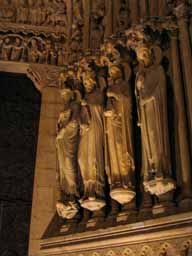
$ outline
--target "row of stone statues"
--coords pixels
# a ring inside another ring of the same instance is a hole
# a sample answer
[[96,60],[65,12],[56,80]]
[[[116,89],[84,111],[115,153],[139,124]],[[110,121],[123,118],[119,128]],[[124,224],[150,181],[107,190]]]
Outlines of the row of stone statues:
[[67,59],[67,54],[65,49],[62,44],[52,43],[51,41],[47,40],[42,40],[41,38],[37,37],[33,37],[27,40],[26,40],[22,37],[18,35],[12,34],[14,35],[9,35],[5,37],[0,38],[0,59],[3,60],[7,61],[9,60],[14,61],[18,61],[36,63],[46,64],[59,65],[63,65],[66,63]]
[[66,1],[64,0],[41,1],[30,1],[23,0],[21,1],[12,1],[12,3],[9,3],[9,1],[5,1],[5,3],[0,5],[2,6],[2,7],[0,11],[0,20],[3,20],[9,22],[15,22],[19,23],[35,25],[56,26],[67,26],[67,10]]
[[[64,218],[73,218],[79,210],[79,204],[84,208],[95,212],[106,205],[107,183],[110,187],[110,197],[122,205],[131,202],[136,195],[135,182],[135,164],[133,135],[131,79],[132,75],[130,58],[123,56],[111,42],[107,42],[102,48],[103,55],[90,60],[84,58],[80,61],[77,72],[70,72],[66,75],[62,74],[60,81],[63,87],[61,91],[64,107],[58,119],[58,131],[56,143],[59,167],[59,182],[61,193],[61,197],[57,204],[58,214]],[[142,139],[142,178],[145,191],[157,196],[167,193],[175,188],[175,184],[171,177],[171,165],[168,132],[166,83],[165,74],[157,55],[161,52],[159,47],[150,47],[145,44],[137,45],[136,52],[139,65],[135,83],[135,93],[137,101],[138,116]],[[82,187],[80,181],[82,178]]]

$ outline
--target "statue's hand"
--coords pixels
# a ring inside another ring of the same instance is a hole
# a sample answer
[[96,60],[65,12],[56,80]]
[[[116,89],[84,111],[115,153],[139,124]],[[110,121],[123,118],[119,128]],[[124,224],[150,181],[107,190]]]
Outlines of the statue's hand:
[[144,76],[140,75],[137,80],[137,81],[136,85],[138,90],[140,90],[144,88]]
[[81,126],[79,127],[81,127],[80,131],[80,135],[84,135],[89,129],[89,125],[87,124],[81,124]]

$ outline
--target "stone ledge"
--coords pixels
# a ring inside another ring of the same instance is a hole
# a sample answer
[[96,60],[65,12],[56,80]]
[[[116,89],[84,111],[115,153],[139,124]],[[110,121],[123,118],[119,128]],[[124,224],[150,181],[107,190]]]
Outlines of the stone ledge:
[[183,213],[177,214],[171,216],[158,218],[130,224],[122,225],[115,227],[103,229],[99,229],[95,231],[90,231],[68,235],[61,235],[56,237],[45,239],[41,241],[41,255],[56,255],[72,253],[80,253],[100,249],[116,247],[128,245],[138,244],[159,241],[164,241],[170,239],[179,239],[188,237],[192,235],[192,212]]

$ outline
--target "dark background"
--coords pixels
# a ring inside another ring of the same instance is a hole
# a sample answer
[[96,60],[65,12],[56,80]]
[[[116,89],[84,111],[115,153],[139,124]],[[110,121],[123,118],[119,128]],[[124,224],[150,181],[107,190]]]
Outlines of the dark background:
[[40,109],[40,94],[29,79],[25,75],[20,75],[0,72],[0,255],[6,256],[9,255],[27,255],[29,235],[30,219],[32,203],[32,197],[34,174],[37,140]]

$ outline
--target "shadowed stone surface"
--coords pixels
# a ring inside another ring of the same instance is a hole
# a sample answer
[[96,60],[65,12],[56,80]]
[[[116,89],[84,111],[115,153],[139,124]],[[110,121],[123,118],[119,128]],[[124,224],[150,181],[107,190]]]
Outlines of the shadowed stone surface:
[[34,172],[39,119],[40,105],[40,95],[32,83],[27,77],[6,73],[0,73],[0,85],[1,89],[0,96],[0,156],[0,210],[0,255],[10,251],[18,255],[27,255],[29,234],[29,229],[31,212]]

